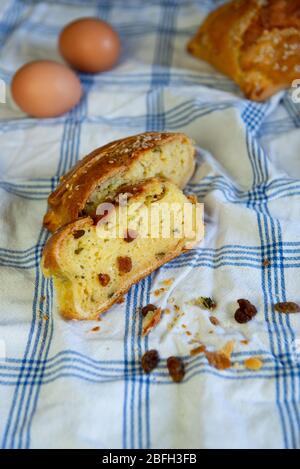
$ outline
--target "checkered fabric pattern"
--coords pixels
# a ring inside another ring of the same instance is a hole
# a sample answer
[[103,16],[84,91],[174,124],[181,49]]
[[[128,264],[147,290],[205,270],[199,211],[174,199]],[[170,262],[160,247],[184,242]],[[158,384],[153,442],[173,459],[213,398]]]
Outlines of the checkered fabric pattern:
[[[300,137],[300,108],[285,93],[264,104],[251,103],[244,99],[231,81],[185,53],[185,45],[209,10],[223,2],[215,0],[127,0],[63,1],[3,0],[0,7],[0,78],[8,84],[16,68],[30,60],[46,58],[61,61],[56,49],[57,35],[66,22],[81,16],[96,16],[112,23],[121,35],[123,46],[121,61],[113,71],[94,76],[81,75],[85,93],[79,105],[62,118],[40,120],[27,117],[16,108],[8,94],[6,104],[0,104],[0,158],[1,180],[0,278],[1,288],[0,342],[0,423],[2,448],[300,448],[300,420],[299,315],[279,315],[272,305],[279,301],[300,301],[299,286],[300,252],[299,223],[300,174],[299,159]],[[89,151],[109,141],[146,130],[184,131],[195,140],[198,148],[198,169],[186,190],[205,204],[206,238],[199,247],[174,260],[131,288],[123,304],[116,305],[99,323],[64,321],[58,314],[52,282],[44,278],[40,269],[41,250],[49,235],[41,226],[49,192],[55,187],[60,176]],[[229,340],[235,339],[234,367],[221,372],[210,366],[203,355],[190,356],[191,340],[196,335],[210,347],[220,348]],[[150,302],[166,307],[171,299],[186,313],[170,330],[174,307],[148,338],[141,338],[141,318],[136,310]],[[247,298],[258,307],[258,316],[248,324],[240,325],[233,320],[238,298]],[[183,356],[187,375],[182,383],[174,384],[167,373],[166,358],[172,354]],[[221,325],[215,329],[209,322],[209,313],[189,304],[197,296],[213,296],[219,305],[215,313]],[[149,348],[157,348],[161,356],[159,367],[150,375],[142,374],[140,356]],[[244,367],[244,359],[258,355],[264,363],[259,371],[250,371]],[[157,298],[153,293],[168,278],[176,279],[168,291]],[[100,332],[90,332],[96,324],[100,326]]]

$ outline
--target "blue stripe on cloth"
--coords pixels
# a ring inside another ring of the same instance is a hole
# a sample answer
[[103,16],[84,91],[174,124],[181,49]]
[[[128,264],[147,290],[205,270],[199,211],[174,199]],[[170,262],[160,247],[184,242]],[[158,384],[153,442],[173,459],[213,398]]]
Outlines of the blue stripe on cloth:
[[[285,197],[298,197],[300,189],[300,182],[292,178],[278,178],[269,181],[267,185],[263,187],[259,184],[255,185],[255,188],[248,191],[243,191],[234,186],[231,181],[222,176],[214,176],[204,177],[202,181],[198,183],[189,183],[185,191],[191,193],[203,199],[209,194],[214,191],[219,191],[227,201],[237,204],[247,205],[250,197],[258,203],[264,203],[264,194],[267,196],[269,201]],[[31,200],[46,200],[53,185],[53,180],[58,181],[56,177],[43,182],[39,185],[33,179],[33,182],[27,181],[27,184],[16,182],[12,182],[0,181],[0,188],[19,197]],[[72,153],[72,161],[76,162],[78,159],[78,149],[80,138],[80,134],[78,134],[76,147]]]
[[[197,99],[187,99],[167,110],[158,110],[149,108],[147,113],[143,115],[131,116],[125,116],[114,118],[108,118],[101,115],[87,116],[80,113],[82,108],[81,103],[64,117],[53,119],[27,119],[21,118],[8,120],[6,119],[0,119],[0,130],[5,131],[30,128],[37,125],[44,126],[56,126],[68,121],[75,125],[83,122],[88,123],[103,123],[118,127],[123,126],[137,128],[140,126],[144,128],[145,124],[149,125],[148,117],[152,117],[158,127],[176,129],[189,124],[198,118],[219,110],[234,108],[239,110],[243,109],[241,116],[250,131],[259,128],[268,111],[270,104],[261,104],[254,122],[251,118],[251,114],[247,109],[254,106],[247,101],[229,99],[224,102],[211,102]],[[85,90],[92,89],[96,79],[97,78],[92,76],[93,80],[83,84]],[[158,86],[149,90],[155,93],[163,95],[162,82]],[[164,73],[163,80],[167,81],[171,76]],[[161,66],[156,65],[153,74],[156,81],[156,74],[155,70]],[[140,79],[140,74],[136,76]],[[126,80],[130,80],[129,76]]]
[[[143,383],[149,382],[152,385],[172,385],[172,382],[168,373],[167,370],[163,373],[155,372],[150,376],[145,377],[145,374],[140,374],[138,378],[136,376],[129,378],[123,375],[111,377],[97,374],[98,373],[90,373],[87,375],[82,374],[81,370],[77,371],[68,371],[58,370],[58,373],[54,377],[49,377],[44,376],[42,383],[44,385],[50,384],[64,378],[74,378],[83,382],[100,383],[114,383],[117,381],[124,381],[125,378],[141,381]],[[291,370],[287,369],[275,370],[270,370],[267,366],[264,372],[255,373],[247,371],[244,375],[234,374],[228,374],[224,372],[219,372],[208,365],[199,368],[192,373],[186,373],[184,382],[186,383],[196,376],[203,375],[213,375],[217,377],[221,380],[233,380],[238,381],[253,380],[275,380],[279,378],[286,378],[290,376]],[[0,385],[15,386],[15,382],[9,383],[0,379]],[[238,363],[241,368],[244,366],[244,362]],[[28,380],[27,385],[31,385],[34,383]]]
[[[138,446],[139,449],[147,448],[149,437],[149,426],[148,422],[149,412],[149,401],[147,398],[147,392],[149,389],[149,384],[147,380],[145,382],[140,380],[139,379],[138,400],[138,423],[139,429],[138,433],[139,437]],[[142,339],[142,317],[140,313],[139,318],[139,323],[137,340],[138,352],[138,357],[139,363],[143,355],[148,349],[148,336]],[[141,302],[142,306],[149,304],[150,300],[150,293],[152,282],[153,275],[149,275],[143,282],[141,286],[142,290],[141,295]],[[142,415],[145,411],[145,416]]]
[[[97,382],[117,381],[126,379],[131,382],[145,384],[145,389],[148,382],[153,385],[169,384],[170,378],[165,364],[168,357],[161,357],[161,363],[150,376],[146,376],[141,370],[140,363],[136,362],[136,368],[133,369],[132,373],[124,374],[124,368],[114,373],[108,370],[101,371],[97,370],[87,369],[76,364],[58,366],[53,370],[43,370],[40,379],[41,384],[48,384],[65,377],[70,376],[89,381],[90,380]],[[296,373],[300,371],[299,365],[293,364],[292,368],[289,368],[290,357],[285,362],[277,362],[270,358],[270,354],[259,350],[251,353],[233,354],[232,358],[237,365],[235,368],[220,371],[214,370],[221,379],[234,379],[238,381],[241,379],[257,379],[262,378],[275,380],[280,377],[285,378],[290,377],[292,371],[296,369]],[[208,374],[213,369],[202,355],[192,360],[188,357],[183,357],[186,367],[186,377],[188,378],[191,371],[195,371]],[[244,367],[244,360],[259,355],[264,363],[264,367],[257,371],[250,371]],[[18,374],[5,373],[1,373],[0,378],[0,384],[8,386],[15,386],[18,382]],[[21,383],[23,385],[32,386],[37,383],[37,375]],[[147,421],[143,424],[148,424],[151,422]],[[150,391],[148,387],[147,391]]]
[[[85,91],[79,104],[71,112],[70,120],[72,121],[72,113],[74,112],[75,120],[76,124],[73,125],[73,135],[70,140],[71,146],[70,152],[68,151],[69,146],[66,147],[66,152],[62,154],[62,159],[65,163],[63,166],[64,170],[63,173],[72,167],[79,160],[79,152],[81,125],[87,113],[87,103],[89,86],[85,85]],[[31,388],[26,404],[25,403],[24,417],[21,426],[19,423],[19,441],[18,448],[30,448],[30,435],[31,423],[36,409],[41,386],[42,382],[42,378],[45,370],[45,365],[40,372],[36,385]],[[42,357],[46,360],[48,356],[52,338],[53,336],[53,319],[50,312],[50,321],[46,321],[45,331],[39,353],[38,358]],[[53,294],[51,296],[51,310],[49,306],[49,311],[52,312],[52,306]],[[23,433],[26,427],[25,441],[23,438]],[[48,335],[48,325],[50,325],[50,330]],[[98,14],[102,10],[98,7]],[[53,293],[53,288],[51,281],[51,288]],[[72,122],[71,122],[69,127],[72,127]],[[57,177],[59,177],[60,173],[57,173]]]
[[[16,427],[18,424],[18,417],[21,411],[20,402],[22,402],[27,388],[21,383],[25,375],[25,381],[30,378],[32,366],[26,370],[22,364],[13,397],[4,433],[3,444],[3,448],[15,448],[15,444],[14,437],[16,433]],[[36,337],[39,337],[39,333],[43,326],[43,320],[39,316],[38,310],[39,298],[43,295],[45,295],[44,286],[45,280],[40,274],[40,269],[38,265],[35,270],[36,271],[35,280],[36,288],[35,288],[33,304],[33,317],[24,356],[24,363],[29,357],[33,358],[35,350],[32,350],[32,346]],[[46,237],[46,232],[42,229],[40,232],[38,242],[43,241]],[[36,328],[38,332],[36,336]]]
[[[142,295],[143,287],[145,280],[142,280],[134,289],[134,309],[132,310],[131,329],[131,361],[139,363],[138,346],[138,334],[140,323],[140,313],[139,309],[143,304],[143,300]],[[138,399],[136,381],[136,375],[134,374],[134,378],[131,382],[130,416],[130,448],[138,448],[138,441],[141,436],[140,431],[138,417],[139,410],[138,405]]]
[[283,100],[283,104],[294,124],[295,128],[299,128],[300,126],[300,114],[299,105],[293,102],[288,92],[286,94]]
[[[18,443],[17,448],[30,448],[30,427],[37,404],[38,397],[42,382],[45,370],[45,363],[44,366],[35,368],[33,375],[31,378],[33,382],[28,395],[27,400],[25,403],[24,410],[23,419],[18,418],[18,426],[15,427],[15,432],[14,437]],[[49,318],[46,322],[42,339],[42,344],[38,355],[38,359],[44,356],[47,358],[53,334],[53,317],[52,313],[53,309],[53,286],[52,281],[46,280],[46,298],[50,300],[48,302],[47,313]],[[23,435],[25,431],[25,441]]]
[[[168,85],[170,81],[170,77],[165,74],[165,81],[157,83],[155,71],[161,66],[166,66],[170,67],[172,63],[173,47],[171,37],[177,18],[179,7],[179,2],[177,1],[172,4],[169,3],[162,7],[160,13],[160,19],[158,26],[157,37],[156,41],[155,54],[153,59],[151,89],[147,96],[147,116],[152,116],[147,118],[146,125],[146,130],[152,130],[161,131],[165,130],[166,126],[170,127],[170,122],[167,122],[166,112],[164,108],[164,95],[160,91],[160,87]],[[146,396],[143,391],[143,384],[144,380],[140,380],[138,388],[137,409],[137,427],[138,433],[136,442],[134,432],[134,425],[136,417],[134,409],[132,404],[131,423],[131,448],[151,448],[150,422],[150,402],[149,398],[150,388],[150,380],[147,381],[146,392]],[[148,339],[143,339],[144,347],[142,347],[141,331],[142,323],[141,318],[139,318],[138,327],[135,333],[135,341],[132,341],[132,359],[134,356],[134,352],[137,341],[138,360],[139,359],[148,346]],[[144,306],[149,298],[151,285],[151,276],[141,282],[141,294],[139,300],[139,307]],[[144,441],[143,436],[144,419],[146,416],[146,441]],[[132,384],[132,396],[134,396],[135,386],[135,380]],[[173,109],[168,112],[173,112],[175,117],[178,111]],[[163,32],[161,26],[165,26]],[[132,324],[134,328],[135,319]],[[155,91],[151,91],[154,87]],[[181,107],[187,105],[183,104]]]
[[[223,76],[213,75],[206,73],[181,73],[173,71],[168,73],[164,71],[157,71],[152,75],[155,75],[156,83],[158,86],[164,84],[168,77],[170,86],[176,87],[179,86],[188,86],[190,87],[205,86],[209,88],[216,88],[226,91],[237,92],[237,86],[230,80]],[[149,87],[151,84],[151,73],[128,73],[127,75],[108,72],[96,76],[87,74],[79,74],[82,84],[94,84],[99,87],[104,85],[115,86],[125,85],[129,87]],[[8,81],[12,79],[12,74],[0,67],[0,77]],[[49,118],[49,122],[44,122],[43,125],[48,125],[54,122],[54,120]],[[33,120],[29,118],[29,125]],[[56,118],[60,119],[64,120],[66,118]]]
[[[278,274],[283,281],[284,271],[281,261],[281,264],[262,269],[262,286],[264,295],[265,313],[265,317],[269,327],[269,333],[271,349],[274,354],[278,353],[282,353],[282,343],[284,344],[285,350],[288,353],[288,344],[292,342],[293,336],[287,319],[279,315],[268,316],[268,304],[272,304],[275,297],[279,300],[284,301],[285,293],[284,281],[279,291],[278,286]],[[249,205],[256,211],[262,245],[267,244],[269,247],[270,243],[275,245],[279,242],[274,230],[274,222],[268,208],[268,198],[265,192],[265,188],[268,180],[268,173],[267,160],[265,155],[254,140],[250,138],[248,141],[248,149],[249,157],[252,162],[252,166],[256,174],[253,181],[259,181],[264,194],[265,204],[256,205],[255,200],[249,200]],[[297,444],[295,435],[294,416],[291,411],[288,399],[287,400],[288,378],[280,380],[279,377],[276,385],[277,399],[277,403],[281,420],[284,440],[286,448],[295,448]],[[267,258],[272,254],[269,248],[263,254]],[[294,379],[290,375],[289,379]],[[278,222],[278,229],[280,227]],[[294,398],[292,395],[292,402]]]
[[[146,412],[145,433],[146,437],[144,445],[144,448],[150,448],[152,447],[151,440],[151,434],[150,417],[151,413],[150,406],[150,378],[151,377],[147,376],[145,382],[145,402]],[[145,304],[149,304],[150,300],[150,292],[154,275],[150,276],[152,277],[148,277],[147,296]],[[149,339],[146,335],[143,352],[145,353],[149,348]]]
[[[140,0],[131,0],[128,2],[124,3],[124,0],[114,0],[114,4],[120,9],[128,10],[140,10],[141,7]],[[195,0],[195,4],[199,4],[200,7],[204,7],[208,11],[217,7],[226,2],[226,0]],[[84,7],[89,6],[101,8],[105,10],[111,6],[111,0],[84,0]],[[150,4],[159,7],[163,6],[176,7],[179,0],[152,0]],[[52,4],[50,3],[65,5],[74,5],[83,6],[82,0],[47,0],[47,3]],[[40,0],[22,0],[28,4],[36,4],[40,2]],[[188,5],[191,0],[180,0],[182,6]]]
[[125,320],[124,337],[124,378],[125,376],[124,385],[124,390],[123,413],[123,422],[122,445],[124,449],[128,449],[128,433],[127,429],[128,421],[127,423],[128,417],[128,402],[129,386],[128,375],[130,362],[129,359],[129,350],[128,352],[129,338],[130,318],[131,310],[132,288],[127,295],[126,300]]
[[24,18],[24,13],[26,13],[26,6],[22,0],[12,0],[8,5],[7,9],[4,12],[4,14],[0,21],[0,48],[4,47],[6,41],[16,28],[19,27]]
[[[189,251],[165,265],[161,269],[170,269],[188,266],[193,261],[193,267],[207,266],[214,269],[229,265],[242,266],[246,266],[250,268],[260,269],[262,266],[262,250],[269,250],[269,267],[276,267],[282,264],[284,268],[294,268],[298,266],[300,262],[300,244],[296,244],[293,248],[287,243],[277,243],[267,244],[257,247],[253,246],[251,247],[236,245],[225,245],[220,248],[214,249],[205,248],[198,247]],[[23,251],[12,252],[5,250],[0,250],[0,266],[9,266],[20,269],[33,269],[39,265],[42,251],[44,245],[38,245]],[[282,254],[282,258],[278,256],[279,249]]]
[[[85,124],[103,124],[118,128],[122,127],[145,130],[145,126],[153,129],[153,125],[149,125],[150,119],[152,119],[156,126],[162,128],[167,128],[170,130],[175,130],[187,125],[199,118],[218,110],[222,110],[232,108],[240,108],[236,104],[229,101],[225,103],[215,104],[217,103],[208,103],[201,101],[200,102],[187,100],[175,106],[164,112],[154,109],[149,108],[149,113],[135,116],[107,117],[95,115],[90,117],[83,118],[79,111],[81,108],[80,104],[69,113],[67,117],[56,120],[48,120],[44,121],[40,119],[23,120],[22,118],[9,121],[0,121],[0,130],[3,132],[15,131],[19,129],[26,129],[38,126],[47,127],[56,126],[60,126],[67,121],[75,127],[84,120]],[[159,87],[149,91],[160,96],[157,102],[163,99],[163,90]],[[92,89],[92,82],[83,85],[85,89]],[[74,132],[74,130],[71,126],[67,131]],[[70,140],[73,141],[72,135]]]
[[287,117],[282,118],[274,120],[269,120],[263,124],[256,134],[259,139],[263,138],[261,137],[266,137],[270,135],[277,135],[285,133],[293,130],[297,128],[295,124],[294,120],[287,116]]
[[[178,30],[160,25],[159,27],[154,23],[142,21],[136,24],[128,23],[124,23],[121,18],[120,22],[114,21],[114,27],[120,35],[121,39],[136,38],[140,36],[144,37],[146,35],[157,34],[157,30],[161,34],[170,33],[173,35],[182,36],[187,39],[191,36],[191,31],[197,29],[198,25],[192,26]],[[46,25],[42,22],[28,20],[22,24],[21,31],[30,31],[31,33],[42,34],[43,36],[47,35],[50,37],[56,37],[59,33],[61,27],[54,25]],[[103,15],[101,15],[101,19],[105,19]]]
[[[287,447],[295,447],[294,430],[289,408],[289,404],[286,400],[286,387],[287,383],[285,379],[278,382],[277,392],[278,390],[278,402],[283,401],[283,404],[280,403],[282,416],[284,421],[283,430],[286,428],[284,437],[287,445]],[[267,240],[272,239],[274,243],[277,241],[274,229],[272,217],[270,215],[267,204],[268,202],[266,196],[266,203],[259,208],[262,215],[262,224],[265,232],[264,234]],[[274,324],[275,340],[277,337],[277,348],[273,348],[275,353],[282,353],[282,340],[287,344],[287,336],[285,330],[281,328],[283,321],[281,316],[272,315],[272,320]],[[277,281],[278,270],[276,268],[267,270],[269,302],[274,298],[273,290],[274,286],[274,280]],[[289,429],[291,432],[292,443],[289,442],[289,437],[288,433]],[[267,167],[266,172],[265,179],[268,179]],[[255,152],[257,148],[253,148],[253,152]],[[276,298],[281,299],[282,291],[281,295]]]
[[[47,3],[52,4],[50,3],[65,5],[77,5],[83,7],[89,6],[97,8],[98,15],[100,15],[99,11],[105,11],[111,7],[111,0],[84,0],[84,6],[81,0],[47,0]],[[140,0],[131,0],[125,4],[123,0],[114,0],[114,5],[118,7],[118,9],[131,10],[140,10],[141,6]],[[150,4],[157,6],[176,6],[179,0],[152,0]],[[226,0],[204,0],[209,8],[213,8],[217,4]],[[22,0],[26,3],[31,4],[38,4],[41,0]],[[183,0],[184,2],[189,0]]]
[[[5,363],[0,365],[0,377],[5,377],[17,379],[21,368],[30,368],[34,367],[40,369],[45,368],[47,372],[53,373],[58,369],[72,369],[73,365],[87,372],[103,372],[112,377],[124,374],[124,360],[96,360],[89,356],[70,349],[66,349],[59,352],[53,356],[46,359],[30,359],[26,360],[18,358],[8,358]],[[271,368],[277,366],[280,368],[294,366],[293,358],[294,352],[274,355],[268,350],[260,349],[250,350],[245,351],[233,352],[232,357],[234,361],[242,362],[244,359],[255,356],[260,356],[263,360],[265,364],[270,364]],[[140,352],[137,359],[128,363],[133,371],[132,375],[136,374],[141,371],[140,360]],[[197,361],[199,357],[194,357],[190,355],[181,356],[185,361],[187,365],[192,364]],[[144,280],[150,284],[145,288],[147,293],[146,297],[149,302],[149,295],[151,284],[151,275]],[[228,369],[235,373],[243,373],[248,370],[244,368],[231,369]],[[148,338],[146,337],[141,341],[145,343],[142,347],[146,349]],[[157,369],[166,368],[161,362]],[[49,287],[52,291],[52,285],[50,282]],[[258,371],[263,371],[267,368],[264,368]],[[295,364],[300,367],[299,363]]]
[[[298,447],[298,443],[300,436],[300,415],[298,405],[298,397],[296,397],[296,389],[300,382],[299,377],[296,377],[293,368],[293,360],[289,358],[289,364],[291,368],[291,400],[293,408],[294,416],[296,420],[295,425],[296,433],[298,430],[298,434],[296,437],[296,448]],[[282,231],[280,223],[277,219],[274,224],[277,226],[277,236],[279,240],[279,244],[280,268],[280,274],[279,278],[280,288],[278,287],[275,293],[277,297],[282,298],[283,302],[287,301],[285,283],[284,268],[285,270],[284,259],[282,244]],[[286,321],[286,325],[291,342],[293,344],[295,343],[296,337],[295,333],[291,325],[289,314],[285,319]],[[288,354],[290,351],[290,347],[288,347]],[[275,313],[274,306],[272,311]],[[269,213],[269,214],[271,218],[271,214]]]
[[[3,447],[17,448],[29,447],[30,443],[30,425],[37,405],[37,401],[41,385],[41,378],[36,374],[38,368],[30,368],[27,372],[25,381],[32,380],[32,383],[27,394],[26,390],[26,386],[23,386],[19,397],[19,391],[20,385],[18,384],[14,395],[13,406],[10,412],[5,432],[4,438]],[[42,283],[42,292],[39,297],[45,296],[44,286],[45,280],[40,270],[39,261],[39,255],[35,257],[36,270],[36,285],[37,285],[34,303],[33,319],[25,354],[25,362],[32,343],[33,347],[31,357],[37,355],[39,359],[48,356],[51,340],[53,333],[53,325],[50,313],[50,321],[43,321],[42,317],[37,320],[39,313],[37,297],[38,284]],[[78,154],[79,139],[78,134],[80,132],[79,127],[81,120],[76,119],[76,125],[72,126],[72,115],[81,112],[82,106],[86,110],[84,104],[87,97],[87,92],[79,104],[70,114],[66,122],[67,131],[63,134],[61,155],[57,173],[57,178],[61,175],[60,171],[65,172],[74,162],[72,158]],[[64,145],[65,138],[69,138],[70,129],[73,134],[71,142],[73,146],[71,155],[69,151],[69,141]],[[47,235],[42,229],[38,244],[44,244]],[[18,407],[14,424],[12,425],[15,407]],[[25,439],[22,437],[26,427]],[[43,375],[44,368],[39,372]],[[76,151],[74,151],[74,145],[76,145]],[[23,367],[20,374],[22,377]],[[21,412],[24,411],[23,418]]]

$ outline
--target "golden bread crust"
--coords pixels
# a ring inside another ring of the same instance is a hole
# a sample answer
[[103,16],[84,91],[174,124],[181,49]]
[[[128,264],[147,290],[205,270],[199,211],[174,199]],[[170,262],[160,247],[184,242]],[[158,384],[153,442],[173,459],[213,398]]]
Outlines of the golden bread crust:
[[[75,220],[80,216],[90,196],[99,185],[112,177],[123,173],[137,160],[147,151],[174,140],[178,139],[182,142],[187,142],[191,143],[187,136],[181,133],[169,133],[147,132],[142,134],[131,136],[109,143],[102,147],[96,149],[76,164],[67,174],[63,176],[57,188],[50,195],[48,199],[49,209],[44,218],[43,224],[49,231],[54,231],[59,227],[70,221]],[[191,174],[194,168],[193,164],[191,168]]]
[[300,73],[300,0],[233,0],[209,14],[197,33],[189,42],[187,48],[189,52],[195,56],[208,62],[220,71],[230,77],[237,83],[248,98],[257,101],[263,101],[282,89],[290,87],[293,81],[299,77]]

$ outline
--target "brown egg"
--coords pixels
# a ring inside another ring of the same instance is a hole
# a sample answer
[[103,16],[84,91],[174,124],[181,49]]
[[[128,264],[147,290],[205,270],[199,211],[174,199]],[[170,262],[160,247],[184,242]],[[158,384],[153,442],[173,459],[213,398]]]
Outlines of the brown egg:
[[11,85],[11,89],[12,95],[17,105],[26,113],[34,117],[56,117],[68,111],[78,103],[82,94],[82,90],[80,81],[74,72],[64,65],[52,61],[42,60],[30,62],[21,67],[14,75]]
[[69,23],[61,32],[59,38],[59,49],[63,57],[71,66],[80,71],[90,73],[94,73],[104,71],[112,68],[116,63],[119,57],[121,48],[119,36],[109,24],[101,20],[94,18],[82,18]]

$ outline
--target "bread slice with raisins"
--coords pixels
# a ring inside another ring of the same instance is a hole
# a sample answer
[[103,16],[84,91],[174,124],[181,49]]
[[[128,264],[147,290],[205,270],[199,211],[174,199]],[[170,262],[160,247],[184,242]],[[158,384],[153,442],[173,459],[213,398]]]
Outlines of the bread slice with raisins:
[[89,216],[81,218],[62,227],[49,239],[43,251],[42,268],[45,276],[53,276],[60,311],[66,318],[79,319],[93,319],[106,310],[125,294],[131,286],[163,264],[176,257],[203,237],[202,206],[193,198],[186,197],[180,189],[172,183],[158,178],[154,178],[131,186],[126,185],[119,189],[118,194],[103,205],[103,211],[93,218]]
[[170,133],[148,132],[115,141],[95,150],[81,161],[62,178],[60,183],[53,193],[48,198],[49,209],[44,218],[44,225],[49,231],[54,231],[59,227],[82,216],[93,214],[98,204],[104,201],[108,196],[112,194],[123,184],[133,184],[152,177],[159,177],[168,179],[183,189],[193,173],[195,165],[195,149],[190,139],[182,133]]

